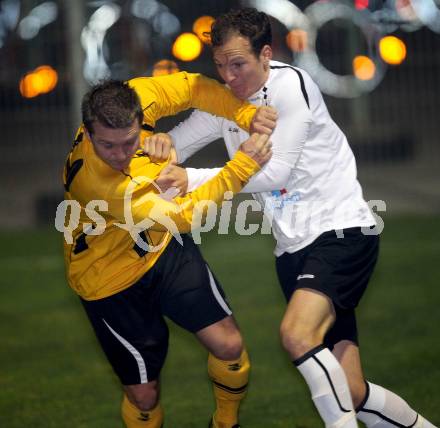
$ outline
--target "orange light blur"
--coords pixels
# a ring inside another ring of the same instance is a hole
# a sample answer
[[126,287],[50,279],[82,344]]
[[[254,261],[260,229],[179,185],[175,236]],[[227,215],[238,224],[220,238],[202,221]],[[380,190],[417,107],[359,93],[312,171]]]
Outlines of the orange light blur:
[[286,43],[289,48],[290,49],[295,52],[302,52],[306,50],[308,45],[308,36],[306,31],[299,29],[294,29],[289,32],[286,36]]
[[20,81],[19,88],[21,95],[26,98],[32,98],[37,96],[41,94],[47,93],[51,91],[56,87],[58,80],[58,75],[56,71],[51,66],[43,65],[30,72],[23,77]]
[[356,56],[353,60],[353,71],[355,76],[360,80],[371,80],[374,76],[376,71],[376,67],[373,61],[369,57],[365,56]]
[[172,52],[173,56],[183,61],[191,61],[195,59],[200,55],[202,48],[202,43],[196,35],[192,33],[183,33],[178,36],[174,43],[172,48]]
[[398,65],[402,63],[406,57],[407,50],[405,45],[403,41],[398,38],[394,36],[385,36],[380,40],[379,45],[379,51],[382,58],[386,63],[393,65]]
[[211,33],[211,27],[212,23],[216,20],[211,16],[202,16],[197,19],[196,20],[193,25],[193,31],[199,38],[204,44],[211,44],[210,31]]
[[32,80],[32,74],[27,74],[20,80],[19,89],[22,96],[26,98],[31,98],[35,97],[39,95],[39,91],[35,88],[34,87]]
[[152,76],[156,77],[157,76],[167,75],[179,72],[179,70],[178,66],[175,61],[164,59],[155,63],[153,69]]
[[55,88],[57,84],[58,80],[58,75],[56,71],[52,67],[45,65],[38,67],[35,71],[42,81],[40,89],[40,93],[45,93],[49,92]]

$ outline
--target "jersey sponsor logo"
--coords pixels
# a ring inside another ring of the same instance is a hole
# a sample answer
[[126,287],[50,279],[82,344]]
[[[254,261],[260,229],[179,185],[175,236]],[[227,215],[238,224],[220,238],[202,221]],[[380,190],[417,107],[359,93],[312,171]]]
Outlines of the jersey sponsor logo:
[[271,192],[272,198],[270,202],[273,208],[282,208],[288,204],[293,204],[301,200],[301,196],[299,192],[295,192],[291,194],[288,193],[287,189],[284,188],[279,190],[275,190]]
[[302,275],[298,275],[297,280],[304,279],[314,279],[315,277],[315,275],[311,274],[300,274]]
[[276,197],[280,197],[288,192],[287,191],[284,187],[283,189],[277,190],[272,191],[271,194]]
[[239,132],[239,129],[236,127],[232,127],[232,126],[228,128],[229,133],[230,132],[237,133]]

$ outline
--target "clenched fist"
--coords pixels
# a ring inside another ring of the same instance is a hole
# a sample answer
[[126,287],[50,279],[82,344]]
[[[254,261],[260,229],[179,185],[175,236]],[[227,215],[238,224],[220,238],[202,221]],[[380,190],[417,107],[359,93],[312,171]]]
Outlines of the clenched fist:
[[149,155],[150,159],[154,162],[161,162],[165,161],[169,159],[169,163],[176,164],[177,162],[177,157],[176,152],[174,148],[172,138],[166,133],[158,133],[144,139],[143,148],[144,152]]
[[258,133],[262,134],[271,135],[275,127],[278,116],[276,111],[273,107],[269,106],[263,106],[258,108],[252,120],[250,127],[250,134],[254,133]]

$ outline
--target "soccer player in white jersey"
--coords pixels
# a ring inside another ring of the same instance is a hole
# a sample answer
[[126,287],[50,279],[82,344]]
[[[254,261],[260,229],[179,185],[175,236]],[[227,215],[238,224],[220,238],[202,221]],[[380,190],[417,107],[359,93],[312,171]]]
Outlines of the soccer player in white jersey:
[[[304,70],[272,60],[270,23],[267,15],[254,9],[246,8],[227,13],[216,19],[211,32],[214,61],[221,77],[237,97],[259,105],[273,106],[278,114],[277,124],[272,136],[273,156],[263,169],[252,178],[242,191],[252,193],[272,219],[273,234],[276,240],[275,250],[277,273],[288,304],[280,329],[283,346],[308,384],[315,405],[327,428],[357,428],[357,418],[369,428],[392,428],[399,427],[436,428],[395,394],[382,387],[365,380],[362,372],[356,326],[355,309],[365,290],[377,259],[379,239],[374,219],[363,197],[361,186],[357,180],[356,163],[345,136],[330,117],[318,87]],[[190,118],[170,132],[177,152],[178,160],[182,162],[209,142],[222,137],[231,157],[248,135],[232,122],[196,110]],[[187,170],[189,192],[216,174],[217,170]],[[162,177],[162,185],[180,185],[186,178],[185,171],[177,168],[167,171]],[[168,152],[162,145],[149,142],[151,151]],[[268,109],[268,116],[276,117],[275,113]]]

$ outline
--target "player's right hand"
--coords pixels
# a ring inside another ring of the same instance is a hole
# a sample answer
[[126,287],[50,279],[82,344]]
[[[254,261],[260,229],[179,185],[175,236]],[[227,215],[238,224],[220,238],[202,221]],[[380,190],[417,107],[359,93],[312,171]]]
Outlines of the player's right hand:
[[250,157],[261,166],[262,166],[271,158],[272,154],[272,144],[270,140],[268,135],[262,134],[253,133],[250,138],[245,141],[240,145],[239,149]]
[[271,135],[275,128],[278,117],[277,111],[273,107],[269,106],[263,106],[258,108],[252,120],[249,133],[258,133],[262,134]]
[[173,143],[172,139],[170,135],[166,133],[158,133],[144,139],[143,145],[143,149],[145,153],[149,156],[152,162],[163,162],[167,160],[172,164],[177,164],[177,155]]

